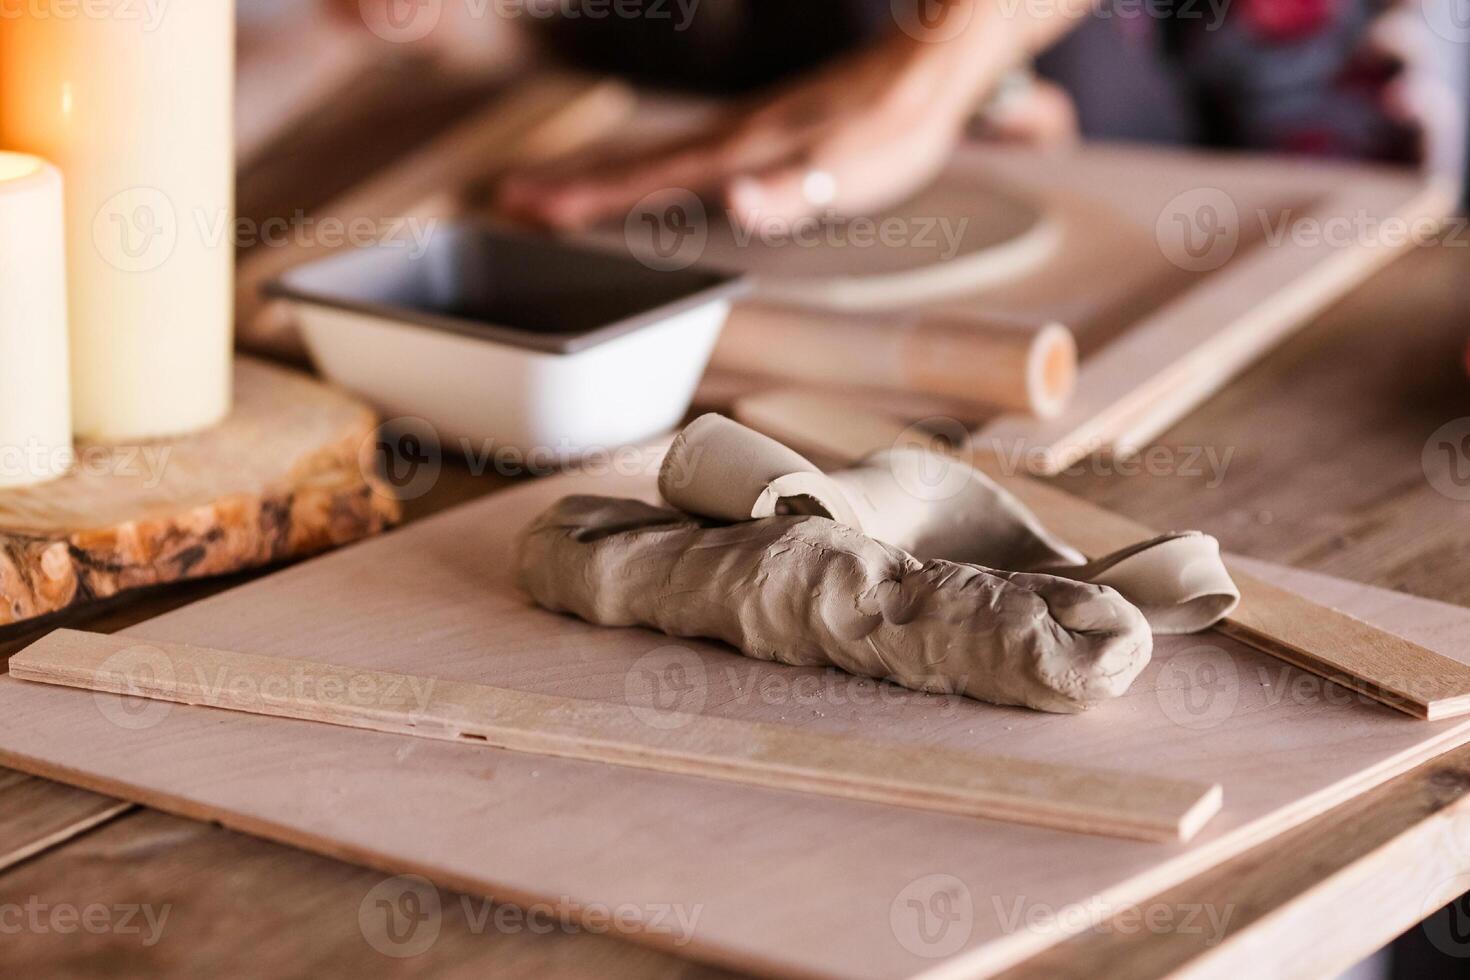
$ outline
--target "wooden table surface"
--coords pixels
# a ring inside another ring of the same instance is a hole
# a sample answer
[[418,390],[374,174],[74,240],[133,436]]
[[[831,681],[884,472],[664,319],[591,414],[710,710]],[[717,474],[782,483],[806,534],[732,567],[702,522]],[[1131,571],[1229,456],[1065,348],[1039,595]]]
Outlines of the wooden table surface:
[[[1462,363],[1470,322],[1470,249],[1463,238],[1403,257],[1165,436],[1142,474],[1091,464],[1060,479],[1070,489],[1155,526],[1202,527],[1233,551],[1470,606],[1470,506],[1451,495],[1470,497],[1470,457],[1424,447],[1436,430],[1459,419],[1470,438],[1470,391]],[[481,900],[441,891],[438,916],[424,905],[400,907],[438,936],[419,956],[400,957],[430,933],[385,934],[383,874],[0,769],[0,970],[9,975],[189,975],[228,970],[260,975],[574,977],[716,976],[718,972],[607,936],[501,915]],[[1269,962],[1275,976],[1314,976],[1350,966],[1470,886],[1470,753],[1470,746],[1405,775],[1150,902],[1175,927],[1103,929],[1069,941],[1007,975],[1033,977],[1233,975]],[[114,630],[235,584],[237,579],[202,583],[138,597],[67,625]],[[409,505],[411,519],[503,487],[510,481],[448,467],[432,494]],[[1224,939],[1194,925],[1204,913],[1228,920]],[[0,632],[0,655],[12,654],[28,636]],[[1223,480],[1210,471],[1209,460],[1225,463]]]

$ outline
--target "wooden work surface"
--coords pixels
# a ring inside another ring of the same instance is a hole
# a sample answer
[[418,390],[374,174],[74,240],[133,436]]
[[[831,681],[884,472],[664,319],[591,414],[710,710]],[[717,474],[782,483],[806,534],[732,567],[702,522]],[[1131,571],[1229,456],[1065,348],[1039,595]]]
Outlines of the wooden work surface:
[[[1466,250],[1446,246],[1405,258],[1163,439],[1165,445],[1233,452],[1223,483],[1212,487],[1210,474],[1127,476],[1098,472],[1064,477],[1069,487],[1125,513],[1160,524],[1197,524],[1220,535],[1232,550],[1469,605],[1470,587],[1455,560],[1466,552],[1464,506],[1433,489],[1420,456],[1435,429],[1466,414],[1467,388],[1458,366],[1470,299],[1462,284]],[[102,934],[33,929],[5,937],[3,965],[49,973],[100,969],[193,972],[237,962],[243,953],[262,974],[296,970],[454,974],[630,976],[702,974],[706,971],[609,938],[485,921],[481,905],[444,893],[440,937],[425,955],[399,962],[375,950],[371,913],[381,875],[140,809],[114,817],[108,801],[41,781],[12,776],[0,781],[0,905],[35,901],[52,907],[146,903],[171,907],[161,942],[144,947],[147,932]],[[1086,934],[1017,971],[1028,976],[1095,975],[1100,961],[1137,976],[1162,975],[1185,964],[1221,974],[1287,958],[1292,976],[1346,965],[1417,921],[1470,867],[1470,750],[1461,750],[1383,787],[1170,893],[1162,900],[1175,909],[1203,904],[1232,910],[1226,942],[1209,947],[1210,930],[1118,931]],[[505,483],[450,471],[416,511],[475,496]],[[197,597],[213,586],[196,585],[80,626],[112,629]],[[1431,474],[1443,478],[1449,461],[1431,456]],[[1194,453],[1188,449],[1173,456],[1181,467]]]

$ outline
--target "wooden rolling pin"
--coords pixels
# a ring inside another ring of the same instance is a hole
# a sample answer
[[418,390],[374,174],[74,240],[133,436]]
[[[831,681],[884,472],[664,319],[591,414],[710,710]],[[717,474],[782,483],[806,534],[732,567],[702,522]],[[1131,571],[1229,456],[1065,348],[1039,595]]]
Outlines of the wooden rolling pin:
[[962,313],[933,311],[904,315],[860,316],[822,314],[754,303],[737,305],[714,355],[715,368],[831,387],[884,389],[957,399],[971,404],[1051,418],[1064,409],[1077,381],[1077,348],[1071,332],[1059,323],[1028,323],[966,316]]

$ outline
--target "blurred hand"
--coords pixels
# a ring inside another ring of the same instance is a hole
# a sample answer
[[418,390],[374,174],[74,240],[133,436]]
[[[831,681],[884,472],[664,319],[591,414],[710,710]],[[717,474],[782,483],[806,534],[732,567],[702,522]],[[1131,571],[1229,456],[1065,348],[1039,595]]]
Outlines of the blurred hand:
[[738,221],[795,220],[817,212],[859,213],[875,211],[905,198],[937,175],[958,142],[980,91],[998,75],[1004,64],[976,64],[976,45],[960,49],[898,36],[876,47],[834,63],[757,104],[719,120],[694,137],[621,162],[583,161],[559,172],[516,176],[503,183],[498,204],[508,216],[552,228],[575,229],[612,217],[623,217],[645,197],[665,191],[692,191],[725,205]]

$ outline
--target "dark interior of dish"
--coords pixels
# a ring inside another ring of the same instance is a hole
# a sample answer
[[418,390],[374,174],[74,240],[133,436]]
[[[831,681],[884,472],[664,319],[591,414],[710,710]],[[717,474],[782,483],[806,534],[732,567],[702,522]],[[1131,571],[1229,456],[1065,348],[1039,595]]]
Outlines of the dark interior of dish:
[[694,305],[710,301],[739,285],[738,277],[697,269],[661,271],[625,255],[479,226],[441,226],[417,249],[409,242],[395,242],[349,252],[294,270],[270,288],[272,293],[307,302],[348,308],[529,347],[566,351],[578,349]]

